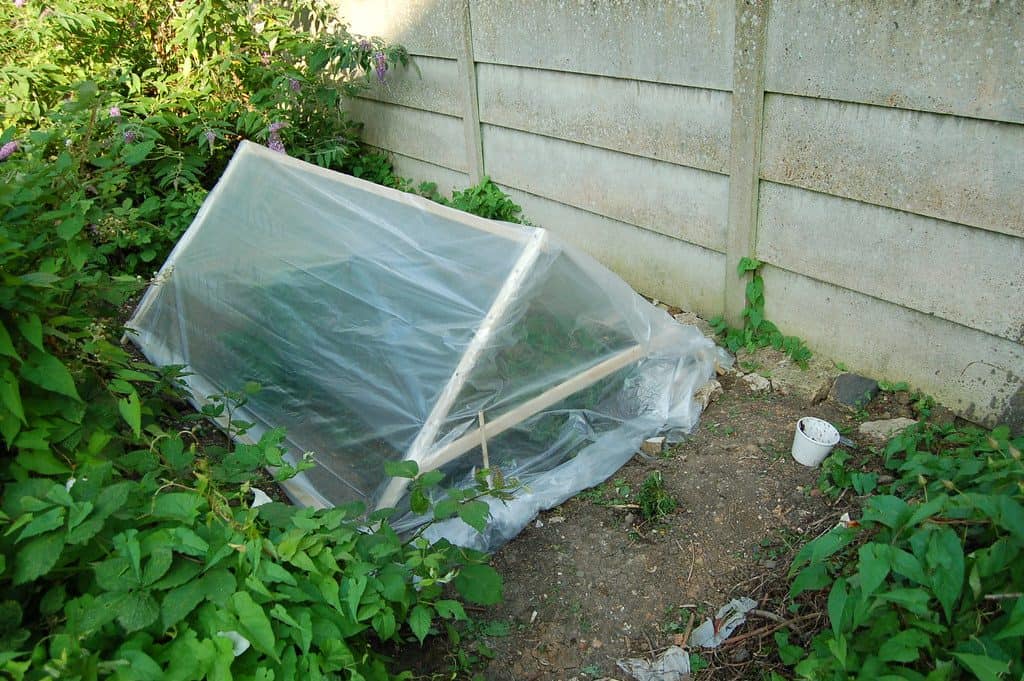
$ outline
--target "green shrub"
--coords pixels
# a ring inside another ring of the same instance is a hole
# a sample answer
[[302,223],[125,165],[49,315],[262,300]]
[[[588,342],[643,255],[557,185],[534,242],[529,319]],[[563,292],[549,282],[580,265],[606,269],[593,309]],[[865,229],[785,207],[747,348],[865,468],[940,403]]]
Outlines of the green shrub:
[[[0,677],[16,679],[230,679],[395,679],[385,652],[392,644],[423,640],[441,621],[465,618],[459,598],[486,605],[500,598],[501,581],[481,554],[415,537],[403,540],[388,525],[389,510],[363,518],[361,508],[317,510],[270,504],[253,508],[252,484],[272,465],[281,480],[306,464],[285,460],[278,430],[247,446],[201,446],[187,424],[176,368],[159,370],[132,356],[118,344],[126,304],[146,283],[137,273],[148,273],[184,230],[241,137],[283,145],[292,155],[340,169],[356,151],[356,130],[339,109],[339,98],[380,65],[374,56],[401,63],[405,52],[331,27],[321,4],[288,5],[230,0],[153,1],[57,0],[44,9],[30,0],[0,5],[0,81],[4,121],[0,146],[0,482]],[[458,492],[434,508],[436,518],[457,515],[482,530],[489,511],[481,496],[507,497],[506,488],[491,489],[483,476],[476,489]],[[429,513],[440,475],[417,476],[411,487],[416,509]],[[245,398],[242,392],[225,396],[213,410]],[[395,473],[415,477],[407,466]]]
[[860,527],[837,527],[804,546],[791,565],[791,597],[828,589],[827,610],[831,628],[816,635],[807,651],[791,643],[785,633],[777,636],[783,661],[793,665],[798,677],[812,679],[864,678],[929,680],[1021,678],[1024,668],[1024,573],[1018,567],[1024,556],[1024,464],[1021,460],[1024,437],[1012,438],[1006,426],[987,432],[979,429],[924,424],[908,430],[890,441],[885,451],[885,465],[897,479],[866,501]]

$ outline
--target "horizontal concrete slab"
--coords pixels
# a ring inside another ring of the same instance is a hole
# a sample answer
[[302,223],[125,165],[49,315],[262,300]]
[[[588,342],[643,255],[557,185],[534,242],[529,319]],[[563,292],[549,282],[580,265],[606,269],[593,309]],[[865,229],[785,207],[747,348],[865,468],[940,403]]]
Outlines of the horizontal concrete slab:
[[1024,235],[1024,126],[847,103],[774,94],[765,97],[762,174],[763,178],[1012,235]]
[[413,54],[457,59],[462,44],[461,33],[463,0],[337,0],[339,16],[348,23],[352,32],[359,35],[378,36],[388,41],[402,44]]
[[851,369],[878,379],[905,381],[931,395],[966,418],[984,423],[1007,422],[1024,428],[1024,346],[1016,343],[852,291],[766,265],[764,269],[766,313],[784,332],[802,337],[812,349],[841,360]]
[[564,2],[509,2],[505,0],[471,0],[471,10],[474,54],[477,61],[611,76],[726,90],[731,89],[734,19],[733,0],[660,0],[653,2],[612,3],[571,0]]
[[481,64],[476,68],[481,121],[689,166],[721,173],[728,172],[731,98],[728,92],[508,66]]
[[458,61],[421,56],[413,58],[412,64],[404,68],[398,67],[391,71],[384,82],[380,83],[373,79],[367,89],[360,93],[361,97],[444,114],[451,116],[462,116],[462,104],[460,87],[462,83],[459,74]]
[[541,196],[715,250],[724,251],[728,178],[723,175],[485,124],[482,128],[485,166],[488,173],[495,181]]
[[761,182],[757,256],[786,269],[893,302],[1018,342],[1024,341],[1024,239],[768,182]]
[[766,90],[1024,123],[1024,4],[1017,2],[951,2],[947,0],[922,0],[915,2],[849,2],[845,0],[791,0],[773,3],[769,14],[765,79]]
[[467,172],[463,126],[460,118],[364,99],[356,99],[347,101],[346,106],[353,119],[364,123],[363,138],[367,144],[461,172]]
[[564,240],[581,248],[621,276],[638,291],[706,317],[716,315],[721,306],[721,283],[727,265],[723,255],[682,241],[584,211],[509,187],[503,186],[504,190],[521,206],[531,223],[547,228]]
[[450,197],[453,190],[461,190],[467,188],[470,184],[470,178],[466,173],[455,171],[448,168],[403,155],[391,152],[392,162],[397,175],[412,180],[416,187],[425,182],[432,182],[436,184],[439,192],[446,197]]

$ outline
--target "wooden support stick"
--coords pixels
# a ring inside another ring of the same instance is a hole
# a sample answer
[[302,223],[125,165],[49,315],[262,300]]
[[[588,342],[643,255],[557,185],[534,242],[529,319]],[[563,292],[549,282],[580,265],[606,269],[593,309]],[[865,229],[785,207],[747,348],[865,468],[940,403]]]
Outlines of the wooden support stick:
[[[551,389],[527,401],[494,419],[488,424],[487,435],[492,438],[573,394],[589,387],[603,378],[637,361],[643,357],[645,350],[643,345],[636,345],[609,358]],[[453,460],[462,454],[482,444],[482,432],[477,429],[441,447],[423,458],[422,463],[423,470],[433,470]]]
[[483,465],[484,469],[490,469],[488,449],[487,440],[485,430],[485,419],[483,411],[478,411],[479,432],[481,437],[481,441]]
[[[481,322],[425,422],[405,455],[405,460],[416,461],[421,472],[437,468],[426,464],[425,456],[434,444],[442,426],[471,372],[487,347],[495,331],[499,330],[501,323],[516,300],[520,290],[541,253],[547,241],[547,231],[537,228],[531,236],[518,260],[495,297],[487,314]],[[410,481],[404,478],[392,478],[376,504],[377,509],[393,507],[401,497]]]

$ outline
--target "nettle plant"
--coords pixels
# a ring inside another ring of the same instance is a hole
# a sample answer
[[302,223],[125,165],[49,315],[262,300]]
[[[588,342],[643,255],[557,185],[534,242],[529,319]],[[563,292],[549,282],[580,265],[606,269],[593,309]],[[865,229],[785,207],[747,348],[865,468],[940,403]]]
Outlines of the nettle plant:
[[737,266],[737,276],[744,277],[749,271],[752,275],[746,286],[745,293],[746,305],[742,311],[743,328],[730,327],[722,316],[717,316],[709,320],[710,325],[723,340],[724,345],[733,353],[743,347],[752,352],[757,349],[770,346],[787,354],[800,366],[806,370],[812,352],[800,338],[783,334],[774,323],[765,318],[764,280],[759,271],[762,263],[754,258],[742,257]]
[[974,678],[990,681],[1006,678],[1019,679],[1024,673],[1024,572],[1018,568],[1024,556],[1024,437],[1013,438],[1005,425],[988,432],[978,429],[920,424],[891,440],[884,452],[885,465],[897,480],[866,499],[860,526],[837,527],[804,546],[791,565],[791,597],[799,598],[827,588],[827,611],[830,628],[816,635],[807,650],[790,642],[788,634],[776,634],[781,658],[802,678],[818,680],[860,678],[932,681]]

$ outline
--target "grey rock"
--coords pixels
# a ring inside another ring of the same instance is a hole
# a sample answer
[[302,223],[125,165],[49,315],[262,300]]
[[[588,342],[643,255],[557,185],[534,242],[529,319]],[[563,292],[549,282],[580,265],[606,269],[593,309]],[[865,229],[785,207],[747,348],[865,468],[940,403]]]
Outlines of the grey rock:
[[749,388],[751,392],[758,393],[767,392],[771,390],[771,382],[766,378],[756,373],[752,373],[744,375],[740,380]]
[[834,400],[848,407],[857,408],[862,407],[872,400],[879,392],[878,381],[855,374],[845,373],[836,377],[830,396]]
[[858,434],[864,439],[874,444],[883,445],[891,438],[906,428],[917,423],[914,419],[898,418],[866,422],[862,423],[858,429]]

